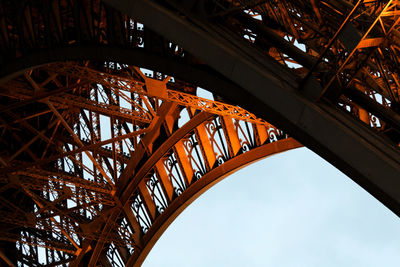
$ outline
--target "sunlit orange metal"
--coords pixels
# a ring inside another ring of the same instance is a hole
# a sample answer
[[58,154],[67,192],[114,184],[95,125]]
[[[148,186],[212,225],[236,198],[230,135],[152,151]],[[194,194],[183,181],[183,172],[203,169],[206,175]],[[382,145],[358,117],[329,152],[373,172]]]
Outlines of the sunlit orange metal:
[[[11,4],[0,2],[0,43],[3,57],[17,61],[7,66],[0,84],[0,146],[0,229],[0,258],[7,263],[39,265],[43,262],[48,265],[139,266],[158,238],[181,211],[203,192],[233,171],[261,158],[301,146],[284,132],[238,106],[225,103],[223,97],[215,95],[219,102],[196,96],[196,86],[153,70],[153,77],[144,75],[139,67],[107,61],[97,52],[90,51],[92,43],[97,50],[117,47],[123,56],[141,50],[146,54],[160,55],[159,60],[187,62],[189,67],[203,69],[204,64],[177,45],[148,30],[137,21],[99,1],[61,1],[46,1],[47,13],[34,1],[26,1],[23,7],[6,8]],[[211,1],[198,11],[223,31],[231,31],[235,39],[241,39],[291,71],[307,86],[308,78],[313,78],[324,89],[313,94],[350,114],[395,144],[400,144],[398,114],[400,77],[397,70],[400,47],[399,15],[400,1],[293,0],[275,1]],[[73,61],[97,57],[100,61]],[[20,16],[15,20],[9,18],[8,12]],[[48,256],[41,260],[39,251]],[[66,59],[71,61],[46,64]],[[185,10],[176,5],[178,13]],[[184,76],[186,69],[179,73]]]
[[182,211],[203,193],[216,184],[234,172],[258,160],[278,153],[297,148],[303,146],[292,138],[288,138],[274,143],[261,146],[245,154],[242,154],[230,160],[206,174],[205,176],[186,191],[184,191],[180,197],[180,201],[173,202],[169,208],[156,219],[146,235],[145,240],[144,247],[138,254],[132,255],[126,265],[129,266],[141,266],[147,255],[156,242],[168,227]]
[[220,115],[224,115],[243,120],[256,123],[267,124],[264,120],[258,118],[253,114],[238,106],[235,106],[220,102],[207,99],[182,92],[168,89],[167,84],[171,77],[167,77],[162,81],[146,77],[137,67],[136,70],[142,78],[142,80],[132,77],[123,77],[114,75],[107,73],[94,70],[87,67],[81,67],[73,63],[58,63],[60,64],[48,66],[49,70],[56,69],[58,73],[69,75],[91,82],[95,82],[105,86],[108,86],[118,94],[127,98],[126,92],[133,92],[142,95],[144,95],[178,103],[184,106],[188,106],[196,110],[202,110]]
[[[76,62],[53,64],[29,71],[3,85],[2,96],[19,101],[26,101],[57,86],[53,93],[22,106],[29,114],[18,115],[18,106],[4,111],[10,115],[11,121],[3,120],[2,125],[18,143],[20,147],[10,148],[8,158],[3,156],[4,173],[0,180],[4,189],[20,192],[32,202],[33,211],[26,211],[23,205],[14,212],[8,200],[0,198],[3,217],[0,222],[5,228],[0,240],[14,242],[23,251],[25,246],[35,250],[41,248],[50,253],[60,253],[66,262],[94,265],[108,257],[123,257],[122,262],[133,264],[139,256],[141,260],[154,243],[154,234],[146,235],[154,223],[160,224],[160,214],[164,214],[165,228],[176,216],[176,212],[169,212],[169,206],[174,207],[185,198],[197,195],[205,190],[200,184],[203,176],[210,182],[219,180],[225,173],[264,156],[300,146],[296,141],[289,141],[293,146],[275,146],[288,141],[286,134],[241,108],[224,103],[205,99],[192,94],[177,91],[178,83],[168,81],[169,77],[159,80],[143,75],[138,68],[125,66],[125,72],[110,68],[97,69],[88,62],[83,66]],[[5,234],[13,229],[29,229],[26,239],[23,233]],[[54,234],[55,238],[41,236],[41,232]],[[19,128],[28,130],[24,135],[20,135]],[[46,151],[39,151],[34,147],[39,145]],[[68,84],[75,85],[63,90]],[[34,255],[26,254],[31,260]],[[42,121],[48,124],[42,128]]]

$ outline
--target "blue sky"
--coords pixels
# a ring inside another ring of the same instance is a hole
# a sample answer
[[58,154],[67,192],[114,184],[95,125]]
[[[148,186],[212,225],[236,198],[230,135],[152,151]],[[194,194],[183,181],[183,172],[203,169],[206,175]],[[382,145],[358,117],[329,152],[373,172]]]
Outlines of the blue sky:
[[321,158],[306,148],[300,148],[264,159],[234,173],[205,193],[185,210],[165,232],[150,253],[143,267],[164,266],[323,266],[400,266],[400,219],[347,177]]

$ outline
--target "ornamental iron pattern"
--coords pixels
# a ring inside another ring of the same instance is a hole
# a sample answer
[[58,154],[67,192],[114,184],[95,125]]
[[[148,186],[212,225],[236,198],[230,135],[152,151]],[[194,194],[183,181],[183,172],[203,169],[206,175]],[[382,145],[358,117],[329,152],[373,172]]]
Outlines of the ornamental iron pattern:
[[[12,266],[139,266],[161,234],[180,212],[203,192],[233,171],[260,158],[302,146],[285,132],[246,110],[232,103],[228,94],[219,96],[220,89],[238,86],[217,73],[198,58],[126,14],[99,0],[69,1],[64,0],[18,1],[1,0],[0,5],[0,160],[0,262]],[[271,0],[267,1],[209,0],[180,2],[172,0],[156,3],[181,15],[190,14],[196,22],[212,23],[214,30],[231,34],[232,44],[237,41],[258,51],[297,77],[299,93],[304,93],[310,100],[328,102],[397,149],[400,141],[399,101],[400,1],[347,0]],[[213,100],[197,96],[198,85],[213,92]],[[307,91],[308,85],[315,81],[322,86],[320,91]]]
[[[161,234],[159,222],[168,223],[169,218],[176,213],[173,203],[179,203],[183,206],[203,190],[209,184],[222,178],[224,174],[244,164],[236,159],[244,156],[245,163],[282,151],[301,146],[278,129],[239,107],[195,96],[195,89],[177,80],[171,82],[169,77],[154,72],[151,78],[143,74],[139,68],[115,63],[93,64],[87,61],[83,63],[69,62],[52,64],[26,71],[1,86],[1,96],[11,104],[25,104],[3,112],[8,115],[2,120],[2,149],[1,160],[4,167],[1,177],[1,230],[2,254],[10,260],[14,253],[19,265],[64,265],[68,263],[95,264],[121,266],[138,258],[147,246],[152,246],[154,238]],[[211,174],[231,160],[233,166],[224,168],[223,173]],[[58,92],[38,98],[33,103],[28,101],[47,92]],[[211,177],[205,184],[198,183],[207,175]],[[264,148],[278,142],[282,144],[268,150]]]

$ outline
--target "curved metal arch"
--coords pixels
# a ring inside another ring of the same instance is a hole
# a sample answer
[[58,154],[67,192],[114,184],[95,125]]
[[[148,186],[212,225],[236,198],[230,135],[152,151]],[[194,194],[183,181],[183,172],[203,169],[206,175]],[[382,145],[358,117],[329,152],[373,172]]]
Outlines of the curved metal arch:
[[[72,62],[49,64],[31,70],[1,85],[1,98],[16,103],[2,111],[9,116],[0,123],[6,129],[0,141],[7,149],[2,152],[1,158],[3,166],[0,185],[16,195],[15,191],[20,192],[19,198],[30,203],[21,203],[14,213],[2,201],[0,223],[15,231],[1,233],[0,240],[19,243],[20,256],[31,262],[38,261],[37,255],[24,254],[21,246],[29,246],[31,251],[40,246],[52,253],[58,253],[60,261],[86,265],[104,264],[123,265],[142,261],[156,240],[182,209],[208,188],[220,180],[228,173],[265,156],[302,146],[273,126],[239,107],[220,102],[200,98],[196,96],[193,88],[178,80],[167,84],[168,78],[158,73],[153,78],[147,77],[136,67],[111,63],[106,65],[87,61],[85,66]],[[181,122],[182,111],[187,114],[187,121]],[[30,209],[37,209],[37,216],[32,217]],[[51,238],[43,238],[51,233],[56,234]],[[23,136],[18,129],[25,129]],[[46,97],[39,96],[46,91]]]
[[[128,266],[140,266],[147,255],[157,240],[178,215],[200,195],[231,173],[253,162],[271,155],[272,155],[302,146],[298,142],[291,138],[278,140],[255,147],[244,153],[240,153],[217,166],[211,169],[200,177],[186,184],[187,188],[180,188],[179,195],[167,202],[172,201],[159,212],[154,197],[152,205],[147,194],[147,200],[142,199],[143,209],[143,214],[136,213],[136,220],[141,226],[145,233],[140,239],[140,246],[131,256],[126,264]],[[145,199],[147,193],[143,182],[147,180],[149,175],[155,175],[155,170],[159,176],[153,183],[160,184],[162,188],[169,187],[164,184],[166,180],[161,178],[160,172],[165,172],[164,168],[168,169],[165,165],[162,167],[163,156],[170,153],[177,153],[177,142],[192,132],[194,136],[193,130],[207,122],[206,118],[210,119],[210,115],[200,113],[194,117],[181,128],[168,138],[148,159],[131,179],[131,184],[127,186],[121,198],[122,205],[126,205],[139,196]],[[181,174],[184,174],[184,163],[180,163],[176,162]],[[150,218],[151,224],[140,223],[146,215]],[[130,199],[126,204],[124,195],[129,195]],[[208,142],[204,138],[201,142]],[[203,143],[202,147],[208,145]],[[158,211],[160,215],[155,215]],[[127,212],[126,206],[124,209]]]
[[173,221],[194,201],[202,194],[219,182],[231,174],[261,159],[302,146],[298,142],[291,138],[287,138],[276,142],[263,145],[246,153],[229,160],[223,164],[217,167],[206,174],[174,200],[166,210],[157,218],[152,226],[143,238],[144,240],[144,246],[140,252],[131,256],[126,266],[141,266],[150,251],[159,238]]
[[[229,20],[238,12],[248,11],[250,5],[236,6],[232,1],[229,9],[216,14],[208,14],[203,2],[194,1],[186,5],[178,1],[171,0],[168,5],[155,0],[148,1],[106,0],[111,5],[139,19],[155,31],[180,44],[191,53],[229,79],[243,88],[230,94],[233,102],[239,102],[257,115],[285,129],[298,140],[346,174],[396,214],[400,215],[400,182],[398,178],[400,171],[400,153],[397,146],[383,136],[347,114],[338,107],[337,99],[330,100],[325,93],[327,88],[323,80],[311,75],[302,83],[301,76],[279,64],[279,60],[274,60],[267,56],[268,52],[255,46],[252,41],[245,40],[246,32],[255,33],[271,37],[272,46],[283,54],[294,53],[293,47],[283,47],[288,44],[272,33],[265,27],[259,30],[256,22],[244,23],[242,31],[235,32],[229,29]],[[349,90],[350,99],[367,108],[369,112],[378,114],[395,125],[399,122],[398,114],[369,101],[362,93]],[[353,33],[346,32],[343,42],[350,45],[339,49],[350,50],[350,56],[357,49],[360,39],[356,42],[345,39]],[[386,1],[382,5],[381,12],[389,8],[398,8],[398,1]],[[332,90],[348,92],[336,84]],[[302,65],[308,70],[313,66],[309,62]],[[383,15],[395,20],[391,11]],[[212,19],[221,16],[222,23]],[[293,40],[297,40],[295,34],[288,34]],[[300,52],[295,52],[299,58],[305,55]],[[350,29],[350,32],[361,34],[355,29]],[[360,42],[360,49],[365,45],[370,45]],[[247,98],[243,100],[242,94],[248,94]],[[398,20],[390,25],[397,25]],[[264,47],[272,47],[269,43]],[[371,29],[369,24],[365,29]],[[346,65],[347,59],[341,69]]]
[[[17,70],[24,66],[38,64],[26,62],[39,60],[40,52],[31,59],[29,55],[39,51],[56,51],[65,47],[83,46],[88,45],[115,47],[127,49],[140,48],[155,54],[176,57],[199,66],[204,65],[202,61],[217,71],[238,86],[232,87],[222,85],[215,88],[216,92],[233,102],[240,102],[253,112],[290,132],[296,138],[344,172],[397,214],[400,213],[400,197],[397,191],[392,189],[399,186],[397,178],[400,168],[398,151],[385,137],[372,131],[352,118],[325,101],[314,103],[315,97],[327,90],[312,75],[306,84],[299,83],[299,76],[278,64],[279,58],[269,58],[241,40],[243,36],[235,36],[206,19],[207,15],[203,9],[188,8],[191,4],[198,5],[197,0],[185,6],[175,1],[167,8],[156,1],[139,1],[110,0],[106,1],[123,12],[117,11],[100,2],[62,2],[54,1],[50,3],[51,12],[46,12],[46,5],[36,5],[34,1],[24,1],[19,4],[3,4],[2,8],[5,19],[1,22],[4,30],[1,34],[2,63],[22,61],[9,69]],[[284,48],[283,53],[295,58],[295,62],[300,63],[310,70],[315,64],[315,60],[286,42],[255,22],[242,17],[239,21],[261,35],[266,34],[277,49]],[[388,122],[396,127],[400,125],[398,117],[358,93],[349,92],[350,99],[383,117]],[[145,28],[146,34],[136,26],[132,28],[126,26],[136,22],[125,14],[134,16],[159,34],[155,33]],[[384,37],[375,40],[367,39],[360,43],[361,48],[383,44]],[[394,18],[389,8],[396,9],[397,1],[385,1],[384,5],[389,11],[384,16]],[[195,59],[172,43],[165,40],[161,35],[180,44],[184,44],[184,48],[200,59]],[[354,47],[358,47],[358,41],[348,41],[344,38],[345,50],[354,51]],[[141,37],[146,38],[144,47],[140,47]],[[269,84],[270,90],[260,90],[265,84]],[[347,2],[341,15],[351,6]],[[321,15],[317,11],[316,16],[321,22]],[[242,94],[248,94],[249,98],[243,99]],[[360,114],[365,112],[356,105],[355,110],[361,109]],[[185,13],[185,18],[176,14]],[[293,32],[293,41],[298,38]],[[295,90],[300,87],[304,87],[302,91]],[[72,53],[68,53],[73,58],[77,58]],[[232,8],[232,13],[239,9]],[[105,22],[100,27],[99,21]],[[313,11],[318,10],[314,4]],[[10,73],[3,70],[3,74]]]
[[[274,130],[257,141],[258,145],[254,147],[248,147],[249,151],[243,154],[238,147],[230,153],[227,159],[218,166],[216,158],[217,151],[210,144],[213,134],[204,130],[205,125],[211,120],[222,119],[203,112],[195,116],[163,142],[134,173],[126,187],[123,179],[130,176],[125,174],[132,171],[128,164],[125,172],[120,177],[121,186],[120,199],[121,203],[124,207],[125,216],[130,217],[130,222],[144,233],[137,242],[139,244],[127,262],[127,266],[139,266],[142,262],[158,238],[179,213],[204,191],[222,179],[229,173],[261,158],[302,146],[292,138],[282,139],[282,134]],[[225,137],[225,141],[226,150],[234,146],[234,140],[238,141],[240,126],[235,131],[232,124],[219,129]],[[196,137],[196,142],[190,142],[199,146],[197,162],[189,162],[186,158],[193,159],[194,150],[189,151],[190,147],[184,145],[183,139],[189,140]],[[90,263],[94,265],[102,250],[102,245],[95,247]],[[157,186],[159,195],[165,202],[161,203],[154,192],[155,188],[151,189],[150,186]],[[203,164],[206,172],[196,177],[196,173],[200,172],[199,164]],[[166,154],[176,168],[174,173],[173,167],[168,168]],[[109,220],[109,225],[117,218],[118,212]],[[257,136],[257,130],[262,132],[262,128],[254,129],[254,141]],[[180,179],[181,185],[177,181],[173,186],[173,178]],[[136,220],[129,215],[133,210]],[[207,165],[210,161],[215,163],[212,167]],[[201,134],[206,135],[210,138],[200,138]],[[231,118],[225,118],[227,125]],[[107,229],[111,226],[105,225],[103,229]],[[103,239],[107,239],[107,230]],[[141,152],[135,152],[141,157]],[[230,135],[230,139],[225,136]],[[215,157],[212,161],[213,153]]]
[[[192,14],[188,8],[175,5],[181,12],[190,14],[185,19],[177,16],[176,9],[174,13],[153,1],[141,1],[129,2],[121,0],[112,2],[131,14],[138,13],[135,17],[142,18],[145,23],[161,33],[186,45],[191,52],[231,80],[241,85],[246,91],[238,87],[231,91],[226,88],[216,88],[221,95],[229,96],[231,100],[239,101],[250,108],[288,130],[297,138],[350,176],[397,214],[399,214],[398,174],[400,169],[398,151],[383,138],[337,110],[327,103],[314,103],[294,89],[299,85],[295,74],[281,67],[272,60],[265,58],[250,47],[234,38],[224,31],[220,32],[209,21],[199,20],[199,14]],[[119,47],[128,51],[137,44],[129,46],[129,38],[120,38],[108,30],[104,37],[107,42],[101,42],[93,32],[88,24],[79,18],[85,16],[85,6],[73,6],[74,12],[68,13],[74,22],[74,27],[67,29],[61,28],[66,32],[72,29],[75,34],[66,36],[73,38],[57,39],[57,33],[53,36],[41,35],[34,36],[35,43],[29,43],[30,34],[29,23],[6,28],[6,32],[11,29],[21,30],[13,33],[13,37],[19,36],[14,43],[7,41],[3,31],[1,36],[3,61],[15,62],[22,55],[20,63],[15,64],[14,70],[20,70],[23,66],[38,65],[40,52],[30,58],[29,54],[42,49],[52,51],[63,51],[64,47],[74,46],[81,47],[92,44]],[[319,93],[322,89],[319,84],[311,83],[306,86],[305,95]],[[92,199],[107,205],[114,205],[115,201],[106,194],[98,194],[98,198]],[[28,130],[37,134],[42,140],[52,140],[41,133],[47,129],[37,130],[28,125],[24,125]],[[33,158],[38,156],[27,145],[21,148]],[[64,174],[62,178],[72,184],[79,184],[75,178]],[[164,56],[157,48],[157,41],[156,45],[147,47],[152,53]],[[42,173],[37,176],[43,180],[60,174]],[[267,92],[258,89],[268,83],[274,89]],[[85,183],[83,188],[90,190],[100,185]],[[57,59],[62,54],[54,55],[50,52],[48,62]],[[62,25],[52,17],[49,21],[58,27]],[[251,92],[249,99],[242,99],[243,92]],[[48,29],[49,23],[43,26],[51,35],[57,32]],[[111,153],[101,150],[102,157],[110,157]],[[20,16],[14,18],[21,18],[23,9],[14,9]],[[159,15],[159,20],[150,19],[155,12]],[[74,245],[62,249],[74,252]],[[34,187],[33,183],[24,178],[27,185]],[[60,249],[59,243],[49,243],[51,245]],[[21,118],[13,117],[13,122],[20,122]],[[80,60],[80,56],[74,57],[73,52],[67,55]],[[188,58],[184,58],[191,63],[199,63]],[[46,42],[54,37],[57,42]],[[118,160],[124,163],[124,158],[119,156]],[[21,151],[14,151],[15,158]],[[271,77],[278,72],[279,78]],[[57,106],[51,112],[57,113]],[[167,25],[175,25],[176,27],[164,27]],[[110,195],[115,195],[114,187]],[[85,254],[78,252],[80,258]],[[29,0],[22,3],[29,5]],[[69,52],[74,48],[67,48]],[[198,28],[199,24],[205,26]],[[177,60],[182,59],[181,54]],[[26,30],[20,29],[21,25]],[[393,120],[396,125],[395,116]],[[55,126],[50,124],[50,128]]]

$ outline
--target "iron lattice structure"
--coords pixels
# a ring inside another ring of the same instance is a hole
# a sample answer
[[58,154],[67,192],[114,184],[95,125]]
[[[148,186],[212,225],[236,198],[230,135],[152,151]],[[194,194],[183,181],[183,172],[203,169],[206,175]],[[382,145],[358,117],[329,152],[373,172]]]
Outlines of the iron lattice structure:
[[[301,146],[289,134],[325,158],[348,175],[396,213],[400,214],[399,100],[398,54],[400,47],[400,1],[291,0],[241,1],[218,0],[178,1],[129,0],[37,1],[0,1],[0,113],[0,165],[0,257],[3,264],[23,266],[139,266],[160,235],[181,211],[199,195],[231,172],[260,158]],[[198,85],[212,92],[215,99],[203,99],[196,94]]]

